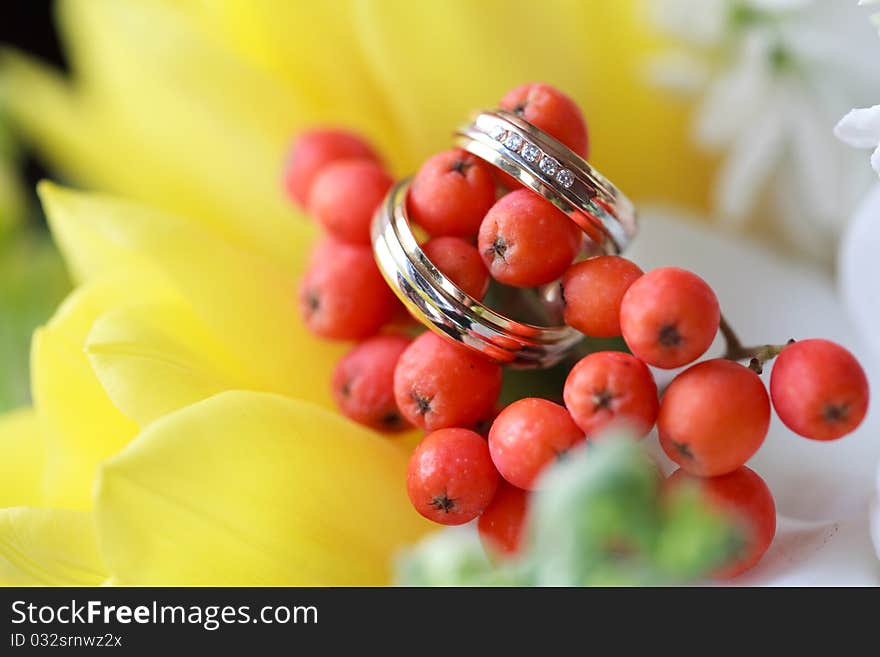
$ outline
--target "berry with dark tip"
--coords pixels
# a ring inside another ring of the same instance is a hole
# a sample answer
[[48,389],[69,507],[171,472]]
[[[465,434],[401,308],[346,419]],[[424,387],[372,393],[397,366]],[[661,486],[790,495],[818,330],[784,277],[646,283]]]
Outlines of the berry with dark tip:
[[322,337],[340,340],[359,340],[374,334],[390,319],[398,304],[396,297],[385,282],[375,263],[370,247],[343,243],[326,239],[315,251],[323,257],[314,257],[300,282],[299,291],[300,307],[306,326],[313,332]]
[[407,207],[410,219],[423,228],[432,236],[446,236],[469,237],[475,235],[484,216],[496,199],[495,183],[489,165],[473,155],[460,149],[452,149],[433,156],[424,163],[414,178],[407,195]]
[[499,482],[499,477],[490,457],[486,441],[473,431],[459,428],[447,428],[432,432],[424,438],[412,454],[408,468],[406,486],[409,497],[416,510],[423,516],[435,522],[446,525],[457,525],[467,523],[480,515],[493,499]]
[[816,440],[835,440],[855,430],[866,416],[869,399],[869,386],[864,370],[852,354],[844,348],[828,340],[810,339],[786,345],[774,362],[770,382],[770,392],[774,408],[785,425],[799,435]]
[[748,368],[727,359],[713,359],[696,364],[676,376],[663,393],[657,423],[660,443],[667,455],[689,473],[701,476],[716,476],[728,473],[744,465],[759,448],[767,435],[770,418],[770,401],[763,383],[757,374]]
[[431,332],[426,332],[414,340],[398,360],[394,376],[394,393],[397,404],[405,419],[417,426],[430,431],[448,427],[472,426],[492,413],[500,393],[502,376],[501,367],[478,353]]
[[632,283],[623,296],[620,308],[620,326],[622,335],[632,353],[650,365],[666,369],[673,369],[694,361],[708,350],[719,328],[720,310],[716,295],[705,281],[693,273],[674,267],[664,267],[644,274]]
[[504,479],[515,486],[532,490],[540,473],[576,444],[584,439],[583,433],[573,420],[565,408],[548,400],[537,398],[526,398],[512,403],[500,413],[493,423],[489,433],[488,443],[494,464]]
[[410,343],[410,339],[395,335],[379,335],[368,339],[356,346],[337,363],[332,380],[332,388],[337,405],[344,415],[360,423],[383,432],[398,432],[409,426],[397,407],[393,392],[394,369],[400,356]]
[[643,362],[631,355],[622,352],[604,351],[587,355],[573,367],[566,380],[563,394],[565,403],[573,419],[589,438],[599,434],[612,423],[619,423],[627,426],[640,436],[647,434],[655,423],[659,408],[658,391],[651,372]]
[[525,188],[508,193],[495,203],[486,215],[479,229],[478,248],[485,264],[494,279],[504,284],[520,287],[535,287],[549,283],[561,276],[569,266],[579,251],[582,241],[582,233],[575,223],[561,211],[545,199]]

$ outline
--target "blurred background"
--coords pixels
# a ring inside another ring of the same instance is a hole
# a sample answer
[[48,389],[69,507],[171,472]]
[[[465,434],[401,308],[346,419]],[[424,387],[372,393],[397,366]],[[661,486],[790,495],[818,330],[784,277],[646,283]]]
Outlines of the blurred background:
[[[36,182],[50,175],[42,162],[16,138],[12,128],[0,105],[0,412],[26,404],[29,400],[28,358],[31,334],[36,326],[46,321],[69,289],[69,282],[56,250],[51,242],[35,193]],[[64,68],[64,59],[53,23],[51,0],[35,0],[27,2],[5,3],[0,12],[0,43],[22,49],[60,68]]]

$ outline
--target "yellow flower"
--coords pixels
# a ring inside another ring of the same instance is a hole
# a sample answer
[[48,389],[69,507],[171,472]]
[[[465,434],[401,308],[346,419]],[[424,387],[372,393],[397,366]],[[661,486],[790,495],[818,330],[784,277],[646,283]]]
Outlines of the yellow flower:
[[688,145],[687,108],[645,83],[645,55],[663,45],[646,29],[640,0],[555,0],[538,3],[527,0],[449,0],[434,2],[336,0],[332,2],[289,2],[282,0],[177,1],[141,0],[69,0],[58,3],[58,15],[74,74],[71,81],[19,55],[7,52],[0,67],[5,107],[25,139],[34,145],[59,171],[89,187],[117,193],[196,220],[218,232],[284,262],[295,255],[294,214],[282,196],[278,182],[280,166],[291,135],[310,124],[343,124],[363,132],[380,146],[397,175],[412,173],[429,153],[449,147],[450,132],[476,108],[494,104],[507,89],[526,81],[545,80],[571,93],[583,106],[591,126],[593,163],[636,200],[661,200],[705,207],[710,168]]
[[0,512],[0,583],[81,584],[103,581],[130,584],[381,584],[387,582],[393,551],[420,536],[427,524],[412,510],[403,487],[407,456],[403,445],[355,425],[328,409],[329,375],[341,348],[309,337],[297,316],[295,288],[300,256],[286,273],[264,259],[190,222],[110,198],[83,194],[45,184],[39,189],[55,238],[80,285],[34,339],[32,357],[34,410],[21,411],[0,421],[0,503],[12,507]]
[[71,81],[15,53],[5,53],[0,64],[0,97],[15,126],[60,172],[88,186],[127,196],[140,204],[43,185],[40,193],[57,243],[79,287],[33,339],[32,357],[33,408],[0,420],[0,565],[0,582],[26,584],[380,584],[386,582],[392,552],[426,530],[403,492],[406,449],[327,411],[329,371],[345,347],[316,341],[305,332],[295,309],[295,284],[314,230],[288,207],[278,185],[279,168],[291,133],[315,122],[343,124],[364,132],[384,150],[398,175],[412,171],[428,153],[447,147],[449,131],[474,108],[490,104],[515,83],[540,79],[559,85],[583,103],[592,126],[594,162],[633,196],[703,205],[707,168],[686,146],[684,112],[641,84],[641,56],[656,43],[640,29],[631,4],[566,0],[548,3],[498,1],[289,3],[278,0],[185,1],[71,0],[59,3],[59,17],[75,73]]

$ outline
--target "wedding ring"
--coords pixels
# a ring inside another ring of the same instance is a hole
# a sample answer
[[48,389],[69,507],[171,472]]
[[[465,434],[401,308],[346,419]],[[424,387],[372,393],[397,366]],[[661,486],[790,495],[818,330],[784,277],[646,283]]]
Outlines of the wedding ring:
[[[448,337],[502,364],[523,368],[544,368],[559,362],[583,336],[575,330],[565,325],[539,326],[514,320],[491,309],[466,294],[432,264],[416,242],[407,213],[405,200],[410,180],[403,180],[395,185],[377,210],[372,222],[372,242],[375,259],[386,281],[414,317],[435,332]],[[547,302],[552,304],[552,296],[558,293],[558,285],[547,287]],[[535,294],[534,290],[517,290],[518,294]]]
[[578,155],[557,140],[511,112],[498,110],[480,112],[471,123],[458,130],[455,136],[456,145],[497,167],[551,202],[570,217],[602,252],[616,254],[622,252],[637,233],[636,213],[632,202],[609,181]]

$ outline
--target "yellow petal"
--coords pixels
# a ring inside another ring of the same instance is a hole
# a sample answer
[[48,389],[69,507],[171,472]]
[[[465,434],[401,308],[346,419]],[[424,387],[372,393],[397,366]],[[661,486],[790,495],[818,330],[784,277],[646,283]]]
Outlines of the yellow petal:
[[114,404],[142,427],[160,416],[229,389],[253,387],[253,382],[241,373],[246,370],[207,329],[190,308],[182,304],[153,304],[114,309],[98,318],[86,340],[86,351],[97,377]]
[[495,106],[505,91],[521,83],[543,81],[556,85],[574,97],[582,107],[591,131],[591,161],[623,190],[637,200],[658,198],[705,206],[709,172],[704,161],[688,143],[688,109],[647,83],[644,72],[648,53],[657,46],[657,38],[647,32],[638,1],[560,0],[539,3],[528,0],[447,0],[442,3],[420,2],[356,3],[351,22],[360,28],[363,46],[376,78],[383,84],[411,168],[427,153],[449,147],[449,133],[477,108]]
[[0,509],[0,586],[93,586],[101,584],[107,577],[97,545],[94,520],[91,513],[77,511],[16,507]]
[[110,280],[98,279],[74,291],[62,305],[48,325],[35,333],[32,345],[31,365],[32,377],[32,394],[46,440],[47,452],[45,488],[46,499],[49,505],[85,509],[91,508],[92,488],[97,464],[123,447],[137,431],[136,425],[116,409],[95,376],[84,350],[86,337],[95,319],[110,308],[122,305],[133,300],[156,301],[169,298],[171,292],[159,283],[142,275],[120,275]]
[[387,153],[392,153],[402,145],[403,136],[396,133],[382,86],[378,84],[363,53],[356,16],[356,0],[337,0],[332,3],[320,2],[292,3],[286,0],[229,0],[225,2],[197,0],[191,2],[194,20],[216,39],[224,42],[231,51],[265,71],[291,91],[300,104],[301,116],[287,115],[287,130],[300,129],[313,123],[346,125],[367,135]]
[[13,51],[3,50],[0,54],[0,102],[14,125],[32,144],[39,152],[41,156],[62,171],[94,184],[109,184],[125,175],[126,169],[103,155],[106,151],[106,142],[98,138],[94,129],[94,115],[72,92],[63,77],[48,67]]
[[301,221],[284,197],[280,183],[281,166],[293,126],[316,119],[305,116],[302,99],[256,67],[217,45],[216,39],[192,25],[173,3],[147,3],[136,0],[72,0],[60,3],[60,23],[70,45],[74,69],[81,72],[80,88],[94,108],[102,129],[109,125],[116,155],[128,154],[121,162],[135,172],[123,191],[127,195],[179,213],[231,239],[285,262],[296,249],[296,225]]
[[99,195],[78,193],[44,182],[38,187],[53,230],[72,257],[84,261],[104,261],[107,251],[115,253],[114,262],[130,260],[146,263],[151,271],[157,270],[172,283],[208,327],[249,370],[243,380],[259,379],[254,386],[331,406],[330,381],[333,365],[347,347],[316,339],[304,327],[298,310],[296,273],[303,268],[306,254],[302,251],[290,263],[293,274],[283,273],[264,258],[256,256],[202,230],[187,221],[133,204]]
[[227,392],[157,420],[121,453],[103,464],[97,491],[96,515],[101,549],[117,583],[144,585],[377,585],[389,582],[391,558],[398,548],[416,539],[428,526],[409,504],[405,488],[406,454],[385,439],[313,405],[265,393]]
[[20,409],[0,417],[0,507],[27,505],[39,505],[42,498],[41,489],[45,458],[45,444],[36,415],[32,409]]

